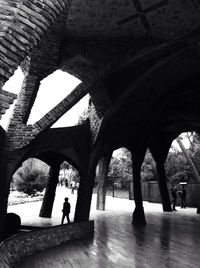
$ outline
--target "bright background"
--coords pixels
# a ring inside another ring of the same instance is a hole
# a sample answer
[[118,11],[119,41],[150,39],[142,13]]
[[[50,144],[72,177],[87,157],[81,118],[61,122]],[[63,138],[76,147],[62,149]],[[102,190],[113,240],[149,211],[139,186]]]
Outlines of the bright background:
[[[34,104],[27,124],[32,124],[37,121],[50,110],[56,105],[72,91],[81,81],[69,74],[65,72],[58,70],[41,81],[40,87]],[[81,100],[64,115],[51,127],[60,127],[71,126],[76,125],[80,115],[86,109],[88,104],[89,96],[87,95]],[[20,91],[23,82],[24,76],[20,68],[18,68],[15,72],[13,76],[7,81],[3,88],[5,90],[18,94]],[[14,107],[14,104],[10,106],[10,107],[2,117],[0,124],[4,129],[6,129],[11,115]]]
[[[69,74],[60,70],[57,70],[52,74],[47,77],[41,81],[40,87],[34,104],[27,124],[33,124],[37,121],[56,105],[72,91],[81,81]],[[89,99],[89,95],[87,95],[83,98],[73,107],[56,122],[52,127],[64,127],[76,125],[80,116],[87,108]],[[13,76],[7,81],[3,88],[5,90],[18,94],[20,91],[24,77],[24,75],[19,67],[15,72]],[[15,100],[14,104],[10,106],[10,107],[2,117],[0,124],[4,129],[6,129],[14,107],[16,100]],[[188,139],[184,138],[184,133],[183,136],[183,143],[187,149],[189,145]],[[176,148],[179,148],[175,140],[172,145]]]

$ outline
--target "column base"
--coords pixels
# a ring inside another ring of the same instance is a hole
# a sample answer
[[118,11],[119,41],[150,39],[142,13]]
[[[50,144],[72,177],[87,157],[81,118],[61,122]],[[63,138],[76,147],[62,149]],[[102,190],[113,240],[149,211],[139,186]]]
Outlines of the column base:
[[163,212],[172,212],[173,211],[171,205],[169,206],[163,206]]
[[139,207],[139,208],[136,207],[133,213],[132,222],[133,225],[138,225],[136,226],[141,225],[139,226],[143,225],[146,225],[145,214],[144,216],[144,211],[143,207]]

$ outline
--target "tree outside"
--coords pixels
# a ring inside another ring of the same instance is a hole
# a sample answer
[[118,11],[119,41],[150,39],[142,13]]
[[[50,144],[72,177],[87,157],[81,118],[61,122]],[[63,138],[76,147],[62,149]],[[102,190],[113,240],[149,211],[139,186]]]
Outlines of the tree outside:
[[[168,156],[165,163],[165,168],[167,180],[172,183],[187,182],[192,182],[196,181],[194,174],[196,173],[200,174],[200,139],[198,133],[194,132],[184,133],[184,139],[188,139],[188,148],[185,148],[183,141],[180,148],[179,148],[173,144],[169,151]],[[132,180],[132,165],[131,154],[126,148],[122,148],[114,153],[112,157],[109,169],[108,178],[110,183],[114,181],[116,185],[125,185]],[[155,163],[151,154],[149,150],[147,150],[141,169],[141,181],[153,181],[157,180],[156,170]],[[195,173],[193,169],[196,169]]]
[[22,163],[22,166],[14,173],[13,178],[13,183],[16,188],[17,191],[23,192],[29,195],[34,196],[37,191],[41,192],[42,191],[43,191],[46,186],[49,170],[49,166],[47,165],[43,162],[37,159],[31,158]]

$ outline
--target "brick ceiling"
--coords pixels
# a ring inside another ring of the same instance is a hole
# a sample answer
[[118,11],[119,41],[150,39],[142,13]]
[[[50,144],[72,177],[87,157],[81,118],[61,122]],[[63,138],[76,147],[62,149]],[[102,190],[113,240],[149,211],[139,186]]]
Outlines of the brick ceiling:
[[200,23],[200,17],[199,15],[200,5],[198,1],[184,0],[112,0],[73,0],[72,4],[66,24],[66,32],[67,36],[99,37],[122,37],[131,36],[142,37],[147,35],[168,40],[176,40],[190,33],[199,27]]

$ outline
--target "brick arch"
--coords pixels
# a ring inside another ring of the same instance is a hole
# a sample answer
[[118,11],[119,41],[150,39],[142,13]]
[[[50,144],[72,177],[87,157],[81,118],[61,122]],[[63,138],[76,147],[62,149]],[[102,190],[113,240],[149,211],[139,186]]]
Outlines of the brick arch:
[[39,1],[41,0],[31,1],[26,1],[24,0],[20,2],[17,0],[10,1],[2,0],[1,7],[3,11],[4,17],[0,40],[1,42],[0,50],[1,60],[0,77],[1,83],[5,83],[6,80],[12,75],[14,71],[23,60],[30,52],[40,41],[43,36],[59,16],[62,11],[70,6],[71,2],[70,0],[58,0],[53,3],[49,0]]
[[69,60],[64,60],[61,64],[59,68],[59,69],[68,73],[76,77],[82,81],[84,82],[87,81],[94,81],[97,76],[93,63],[83,54],[78,53],[78,55],[76,55]]
[[84,174],[85,172],[81,166],[79,162],[76,158],[72,157],[70,150],[65,150],[65,153],[58,151],[52,151],[47,149],[47,150],[41,153],[40,152],[34,153],[33,153],[29,151],[24,155],[23,156],[17,163],[17,164],[13,170],[13,174],[14,174],[24,161],[25,161],[31,158],[37,159],[43,162],[49,166],[50,166],[56,162],[60,162],[61,165],[63,161],[66,161],[75,168],[77,169],[80,174]]
[[[120,55],[120,61],[117,60],[118,63],[121,62],[120,65],[116,64],[116,59],[117,58],[113,57],[114,61],[109,58],[107,64],[106,63],[107,68],[101,69],[97,72],[86,62],[78,62],[75,69],[79,69],[79,75],[81,72],[80,70],[86,70],[90,74],[88,79],[79,85],[74,89],[72,93],[71,93],[42,118],[32,126],[23,126],[19,131],[27,131],[32,129],[32,134],[34,131],[34,135],[32,137],[36,135],[43,130],[48,128],[54,123],[66,112],[84,96],[89,92],[91,92],[91,89],[96,87],[96,83],[104,77],[109,74],[107,67],[112,72],[113,72],[117,65],[117,69],[121,67],[121,64],[129,64],[130,58],[129,60],[130,52],[126,55]],[[73,60],[72,63],[67,66],[73,69]],[[21,145],[24,146],[29,142],[25,140],[27,139],[22,139],[26,142]],[[155,52],[160,48],[155,47]],[[100,92],[96,90],[94,96],[95,98],[95,94]],[[93,81],[88,81],[91,77]],[[140,57],[147,56],[142,54]],[[138,61],[138,56],[136,59],[132,59]],[[98,95],[96,99],[100,98]],[[152,51],[150,49],[150,54]],[[102,93],[101,89],[100,93]],[[115,68],[112,67],[115,66]]]
[[[165,58],[162,62],[158,62],[145,73],[147,74],[140,75],[140,77],[130,86],[128,88],[120,98],[111,108],[104,118],[102,122],[100,130],[96,141],[94,145],[91,157],[91,170],[93,165],[95,165],[95,157],[98,162],[99,155],[103,149],[103,147],[107,148],[108,146],[109,140],[113,140],[113,136],[111,134],[116,133],[117,131],[121,132],[121,138],[126,139],[123,135],[123,131],[125,131],[125,125],[122,126],[122,122],[120,120],[119,124],[111,122],[116,121],[122,112],[125,119],[127,114],[122,111],[126,109],[127,105],[131,105],[137,107],[142,110],[140,112],[137,110],[136,116],[141,119],[143,123],[141,124],[139,120],[133,115],[132,120],[136,120],[134,137],[132,137],[133,140],[138,137],[137,133],[139,133],[139,128],[146,128],[150,123],[152,112],[151,108],[156,107],[156,103],[154,101],[154,95],[161,93],[162,97],[160,99],[165,99],[163,92],[167,89],[174,87],[174,84],[182,83],[186,79],[198,73],[199,73],[199,61],[191,61],[189,64],[184,55],[186,50],[184,47],[182,50],[174,53],[170,56]],[[151,92],[151,85],[156,86],[159,93]],[[139,114],[145,114],[142,109],[146,109],[147,116],[146,119],[142,116],[139,117]],[[180,63],[173,65],[174,62],[178,62],[178,55],[180,55]],[[128,130],[128,126],[126,130],[133,134],[133,130]],[[174,66],[179,66],[176,69],[176,74],[174,71]],[[159,116],[159,112],[155,112],[156,116]],[[140,104],[142,103],[147,105],[145,106]],[[125,103],[122,98],[126,99]],[[135,110],[131,110],[133,114]],[[127,113],[130,112],[127,108]],[[108,118],[112,119],[107,121]],[[144,107],[150,107],[147,109]],[[119,132],[117,136],[120,136]],[[105,127],[107,124],[108,128]],[[162,104],[160,102],[160,107]],[[176,58],[173,56],[176,55]],[[182,67],[185,66],[185,69]],[[113,130],[111,130],[113,126]],[[157,103],[158,105],[158,98]]]
[[63,128],[56,128],[47,130],[39,136],[27,146],[21,149],[24,153],[23,159],[33,157],[38,157],[44,161],[51,163],[51,161],[54,161],[56,154],[62,160],[68,159],[79,171],[83,174],[87,173],[88,164],[90,149],[90,137],[89,128],[88,124],[78,126]]

